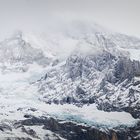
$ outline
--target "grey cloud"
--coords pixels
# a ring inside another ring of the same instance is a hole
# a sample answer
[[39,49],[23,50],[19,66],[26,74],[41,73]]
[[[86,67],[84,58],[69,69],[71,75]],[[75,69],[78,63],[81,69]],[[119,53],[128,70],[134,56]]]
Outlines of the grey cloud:
[[42,31],[45,30],[45,27],[48,22],[54,21],[54,19],[60,19],[66,20],[79,19],[92,20],[106,27],[116,31],[132,35],[139,36],[140,38],[140,27],[139,29],[140,21],[140,7],[139,9],[140,1],[138,0],[0,0],[0,38],[8,34],[8,33],[18,29],[25,30],[38,30]]

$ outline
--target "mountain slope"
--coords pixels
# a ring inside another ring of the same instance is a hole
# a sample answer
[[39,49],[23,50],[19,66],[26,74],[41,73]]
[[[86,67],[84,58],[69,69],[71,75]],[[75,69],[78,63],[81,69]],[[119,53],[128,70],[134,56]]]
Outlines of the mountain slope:
[[[95,24],[92,24],[80,22],[72,22],[70,26],[63,24],[55,30],[50,29],[45,33],[19,33],[0,43],[0,62],[1,66],[0,71],[0,135],[1,139],[30,139],[79,140],[132,140],[139,140],[140,136],[140,83],[140,63],[139,58],[140,44],[140,40],[137,38],[111,32]],[[135,56],[132,52],[137,52]]]
[[[58,103],[62,104],[67,103],[72,103],[80,105],[87,103],[97,103],[100,109],[109,110],[126,110],[136,117],[140,116],[139,115],[140,93],[139,85],[140,79],[140,61],[131,59],[131,54],[128,50],[129,48],[132,49],[132,43],[134,45],[133,49],[136,49],[136,51],[139,51],[139,40],[135,38],[128,37],[124,35],[116,34],[116,35],[100,33],[95,32],[79,40],[75,48],[71,53],[71,55],[67,58],[65,63],[59,67],[54,68],[47,72],[44,78],[39,83],[39,90],[42,95],[40,99],[48,103]],[[129,108],[136,107],[135,111],[129,110]],[[122,40],[120,39],[122,35]],[[119,47],[119,43],[121,44],[123,42]],[[129,42],[126,41],[129,40]]]
[[30,43],[26,42],[22,37],[22,33],[20,32],[18,32],[18,33],[0,43],[0,65],[3,72],[6,71],[14,70],[15,71],[23,71],[23,72],[28,70],[28,64],[31,64],[36,63],[43,66],[48,65],[50,60],[52,60],[48,57],[45,57],[43,53],[40,49],[37,49],[31,46]]

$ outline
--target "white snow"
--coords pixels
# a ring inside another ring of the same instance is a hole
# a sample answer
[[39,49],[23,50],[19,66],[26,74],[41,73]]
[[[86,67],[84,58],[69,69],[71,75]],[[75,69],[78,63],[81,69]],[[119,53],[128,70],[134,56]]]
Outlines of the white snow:
[[129,53],[130,54],[130,58],[131,60],[135,60],[139,61],[140,59],[140,49],[126,49]]
[[46,111],[49,115],[57,117],[59,119],[61,119],[67,121],[72,121],[78,123],[85,123],[86,125],[93,126],[107,127],[110,128],[116,127],[121,125],[128,126],[133,126],[138,120],[139,119],[134,119],[129,113],[123,112],[108,112],[102,111],[97,109],[95,104],[89,105],[85,105],[82,107],[78,107],[74,105],[70,105],[68,104],[64,105],[60,105],[50,104],[52,105],[45,104],[47,105],[40,104],[39,108],[43,111]]

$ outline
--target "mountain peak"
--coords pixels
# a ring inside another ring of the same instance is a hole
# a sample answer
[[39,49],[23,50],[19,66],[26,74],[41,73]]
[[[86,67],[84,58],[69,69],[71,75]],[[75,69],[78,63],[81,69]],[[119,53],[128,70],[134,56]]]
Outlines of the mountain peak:
[[12,37],[18,38],[19,39],[23,37],[23,32],[20,30],[19,30],[15,32]]

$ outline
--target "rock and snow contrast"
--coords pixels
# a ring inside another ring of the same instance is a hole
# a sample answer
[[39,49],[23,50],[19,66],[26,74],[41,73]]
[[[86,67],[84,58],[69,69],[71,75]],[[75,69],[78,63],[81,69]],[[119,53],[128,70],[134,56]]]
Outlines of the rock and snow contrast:
[[105,29],[95,24],[80,22],[76,21],[68,25],[64,25],[56,30],[49,29],[47,33],[18,32],[9,38],[0,43],[0,139],[9,140],[30,140],[34,139],[49,140],[140,140],[140,39],[138,38],[112,32]]

